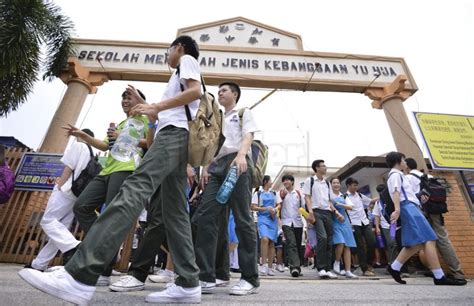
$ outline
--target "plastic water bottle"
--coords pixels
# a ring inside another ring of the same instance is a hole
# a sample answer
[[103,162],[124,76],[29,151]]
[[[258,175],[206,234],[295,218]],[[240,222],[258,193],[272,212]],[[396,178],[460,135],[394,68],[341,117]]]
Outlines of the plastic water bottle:
[[[109,132],[114,132],[116,130],[116,126],[115,123],[111,122],[109,125],[108,133]],[[115,142],[115,139],[113,138],[108,137],[109,143],[109,150],[111,150]]]
[[138,151],[138,144],[140,140],[144,134],[144,126],[143,122],[133,118],[129,118],[126,122],[124,127],[117,138],[110,152],[112,156],[118,161],[127,162],[131,160]]
[[390,226],[390,238],[393,240],[395,240],[396,234],[396,228],[397,226],[396,221],[395,223],[391,223]]
[[220,204],[226,204],[228,201],[236,184],[238,179],[237,166],[232,166],[229,171],[217,194],[216,199]]

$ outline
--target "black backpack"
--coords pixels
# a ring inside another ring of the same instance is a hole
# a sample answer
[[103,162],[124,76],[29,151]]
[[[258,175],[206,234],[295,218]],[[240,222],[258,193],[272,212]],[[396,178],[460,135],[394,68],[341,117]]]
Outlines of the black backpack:
[[[385,185],[385,188],[379,193],[380,197],[381,206],[383,210],[383,216],[389,224],[390,223],[390,217],[392,213],[393,213],[395,209],[393,201],[390,195],[389,189],[387,185]],[[401,226],[401,222],[400,217],[397,221],[397,226]],[[389,177],[395,172],[391,173],[387,179],[388,182]],[[403,183],[403,177],[402,179],[402,185]]]
[[419,176],[415,174],[409,173],[420,180],[420,193],[429,193],[429,199],[427,203],[422,203],[422,207],[424,211],[430,214],[443,214],[448,212],[446,200],[447,201],[448,186],[446,182],[443,178],[435,177],[430,177],[426,174]]
[[73,177],[71,189],[72,193],[77,197],[79,196],[89,183],[102,169],[102,167],[98,161],[98,157],[93,155],[93,151],[89,145],[87,145],[90,155],[90,160],[86,166],[81,172],[78,177],[74,181],[74,169],[73,172]]

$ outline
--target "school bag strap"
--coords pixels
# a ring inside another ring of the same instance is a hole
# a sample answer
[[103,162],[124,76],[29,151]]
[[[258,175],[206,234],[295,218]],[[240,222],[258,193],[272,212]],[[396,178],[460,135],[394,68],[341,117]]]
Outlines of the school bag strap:
[[[187,119],[188,121],[192,121],[192,118],[190,110],[188,104],[184,105]],[[181,91],[184,92],[185,90],[184,86],[183,85],[180,81],[180,70],[178,65],[176,72],[176,73],[178,77],[178,81],[180,85]],[[203,77],[200,74],[201,83],[202,89],[203,87],[203,92],[206,93],[207,91]]]

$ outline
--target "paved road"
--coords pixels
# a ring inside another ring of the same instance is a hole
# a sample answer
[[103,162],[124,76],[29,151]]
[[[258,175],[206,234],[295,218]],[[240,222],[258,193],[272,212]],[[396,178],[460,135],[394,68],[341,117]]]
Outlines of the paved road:
[[[387,276],[380,272],[380,276],[372,278],[361,278],[357,280],[317,280],[314,270],[304,269],[304,278],[296,280],[289,277],[289,272],[279,273],[274,277],[262,277],[261,284],[258,294],[245,297],[228,296],[226,288],[218,288],[214,294],[202,296],[202,305],[260,305],[264,304],[279,305],[338,305],[345,304],[358,305],[362,304],[384,305],[388,304],[395,305],[474,305],[474,282],[470,281],[466,286],[459,287],[435,286],[430,278],[420,277],[412,277],[407,279],[408,285],[403,286],[397,284]],[[7,264],[0,264],[0,305],[49,305],[69,305],[34,289],[19,278],[16,273],[21,269],[21,265]],[[163,286],[147,282],[145,291],[126,293],[112,293],[106,287],[98,288],[91,305],[150,305],[145,303],[144,298],[150,292],[160,290]],[[235,283],[238,279],[237,273],[231,282]],[[113,277],[114,281],[119,277]]]

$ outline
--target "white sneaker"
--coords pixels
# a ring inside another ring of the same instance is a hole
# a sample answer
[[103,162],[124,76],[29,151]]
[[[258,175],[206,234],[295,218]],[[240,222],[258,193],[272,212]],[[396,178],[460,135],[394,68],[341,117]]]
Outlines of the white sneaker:
[[150,275],[148,278],[149,280],[155,283],[165,283],[174,282],[174,277],[175,275],[173,271],[165,270],[163,270],[158,273],[153,275]]
[[235,295],[242,296],[249,295],[257,292],[257,287],[254,286],[243,279],[240,279],[238,283],[231,288],[229,292],[230,295]]
[[354,274],[350,271],[346,271],[345,275],[347,279],[348,278],[353,279],[357,279],[358,277],[358,276]]
[[204,294],[208,294],[213,292],[216,287],[216,283],[201,281],[200,282],[201,292]]
[[109,288],[111,291],[120,292],[137,291],[144,290],[144,283],[140,281],[133,276],[129,275],[128,275],[121,277],[118,281],[110,285]]
[[185,288],[178,286],[173,283],[173,284],[168,285],[166,289],[162,291],[152,293],[146,296],[146,302],[157,303],[178,303],[197,304],[201,302],[201,286],[190,288]]
[[284,265],[280,264],[278,264],[276,268],[277,271],[282,273],[286,270],[285,269]]
[[346,275],[346,271],[345,270],[341,270],[343,271],[340,271],[339,275],[344,276]]
[[262,265],[260,269],[260,271],[259,271],[261,276],[265,276],[268,275],[269,269],[267,265]]
[[229,286],[230,282],[231,281],[227,280],[216,279],[216,287],[225,287]]
[[337,275],[336,275],[330,271],[328,271],[327,274],[330,279],[337,279],[338,278]]
[[80,305],[87,305],[93,296],[96,288],[93,286],[86,285],[77,281],[64,269],[59,269],[49,273],[45,273],[32,269],[22,269],[17,273],[20,277],[32,286],[50,295],[69,302]]
[[327,274],[326,270],[323,269],[323,270],[318,271],[318,272],[320,279],[328,279],[329,277],[328,272]]
[[54,266],[47,268],[44,272],[50,273],[48,272],[53,272],[60,269],[64,269],[64,266]]
[[96,286],[109,286],[110,284],[110,277],[108,276],[104,276],[100,275],[97,281]]
[[275,276],[275,272],[273,268],[271,270],[269,267],[267,275],[270,276]]

